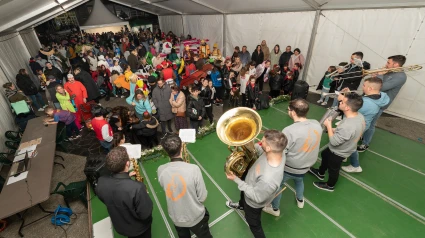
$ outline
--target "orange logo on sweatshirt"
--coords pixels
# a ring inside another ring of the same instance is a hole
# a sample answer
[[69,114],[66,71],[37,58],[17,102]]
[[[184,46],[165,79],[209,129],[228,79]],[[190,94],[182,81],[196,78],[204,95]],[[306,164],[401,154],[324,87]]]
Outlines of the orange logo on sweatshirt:
[[260,164],[257,164],[256,168],[255,169],[256,176],[258,176],[259,175],[261,171],[261,167]]
[[[185,194],[187,190],[187,186],[185,181],[183,177],[181,175],[177,174],[178,175],[173,175],[170,182],[167,184],[166,191],[166,196],[175,202],[182,198]],[[182,187],[180,192],[176,190],[178,190],[179,184]]]
[[[308,135],[308,136],[305,140],[303,146],[300,148],[298,152],[304,152],[309,153],[313,151],[318,145],[320,140],[320,136],[318,131],[314,130],[309,130]],[[315,140],[313,144],[313,140],[311,135],[312,133],[312,132],[313,132],[315,136]]]

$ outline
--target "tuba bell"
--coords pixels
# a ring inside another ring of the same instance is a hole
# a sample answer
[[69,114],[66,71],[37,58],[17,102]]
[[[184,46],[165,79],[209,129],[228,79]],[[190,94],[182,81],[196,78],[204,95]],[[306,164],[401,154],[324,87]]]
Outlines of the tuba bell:
[[241,177],[244,173],[253,163],[257,158],[253,140],[257,137],[261,130],[262,126],[262,122],[261,118],[257,112],[249,108],[243,107],[238,107],[230,110],[225,113],[219,118],[216,129],[218,137],[223,143],[227,144],[231,154],[226,159],[224,169],[226,173],[233,172],[236,176]]

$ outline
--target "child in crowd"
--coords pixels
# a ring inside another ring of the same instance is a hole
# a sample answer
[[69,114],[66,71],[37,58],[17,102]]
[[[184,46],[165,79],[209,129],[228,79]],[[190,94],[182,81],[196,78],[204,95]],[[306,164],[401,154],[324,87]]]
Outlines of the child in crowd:
[[47,89],[46,88],[46,82],[47,80],[45,75],[41,69],[37,69],[36,71],[38,79],[39,79],[40,85],[43,90]]
[[[81,137],[81,136],[77,127],[75,123],[76,116],[72,113],[73,112],[57,109],[52,108],[54,107],[48,106],[44,109],[45,113],[50,117],[44,119],[44,123],[47,124],[56,124],[59,122],[63,122],[66,126],[66,133],[69,140],[73,140],[78,138]],[[75,136],[73,136],[73,133],[75,133]]]
[[123,70],[119,64],[119,60],[114,60],[113,62],[113,66],[109,69],[112,71],[114,71],[114,70],[118,72],[120,74],[124,73],[123,72]]
[[280,91],[282,88],[284,81],[282,74],[281,76],[281,71],[279,66],[276,65],[270,72],[270,78],[269,82],[270,90],[269,96],[273,98],[275,98],[279,96],[280,95]]
[[249,65],[248,67],[248,71],[249,75],[256,75],[256,63],[255,61],[251,61],[248,65]]
[[292,68],[293,78],[293,83],[294,85],[297,81],[299,77],[300,72],[299,72],[302,68],[301,64],[299,63],[295,63],[293,69]]
[[326,96],[323,94],[328,93],[329,93],[331,85],[330,87],[330,83],[331,84],[333,80],[332,79],[329,75],[335,71],[336,71],[336,67],[334,66],[330,66],[327,71],[327,72],[323,81],[322,87],[322,91],[320,99],[316,102],[319,103],[322,105],[327,105],[328,99],[329,101],[329,96]]
[[236,77],[235,76],[235,72],[231,71],[229,75],[229,82],[231,87],[230,92],[230,108],[234,108],[239,106],[240,94],[240,85],[237,81]]
[[287,95],[292,93],[294,83],[293,80],[293,75],[292,71],[288,71],[284,79],[284,85],[283,87],[284,95]]
[[238,76],[238,81],[240,85],[240,93],[242,97],[242,106],[246,106],[246,89],[249,79],[250,76],[246,67],[243,67],[240,72]]
[[283,69],[282,67],[281,71],[282,76],[286,77],[284,76],[286,76],[288,71],[290,71],[289,66],[288,68],[288,63],[286,63],[283,65]]
[[150,112],[145,111],[142,116],[142,120],[141,121],[137,123],[132,125],[132,127],[131,127],[142,144],[144,146],[145,146],[150,149],[151,148],[158,145],[157,128],[159,124],[159,123],[156,118],[151,116]]
[[256,104],[258,103],[259,99],[259,91],[260,93],[259,86],[254,82],[256,82],[256,78],[255,75],[251,75],[249,79],[249,83],[250,82],[246,87],[246,97],[247,99],[246,106],[256,110]]
[[205,116],[205,108],[203,100],[199,96],[200,91],[199,88],[194,86],[195,85],[190,85],[190,95],[188,98],[187,108],[186,112],[190,119],[190,126],[198,132],[200,126],[201,128],[203,120]]
[[203,99],[206,113],[206,117],[203,119],[207,119],[208,116],[208,118],[211,125],[213,122],[213,109],[212,105],[213,105],[212,95],[212,91],[209,85],[210,81],[210,80],[203,78],[201,78],[202,83],[200,95],[199,96]]
[[214,86],[213,87],[213,83],[212,80],[208,79],[208,85],[211,90],[211,95],[212,103],[214,103],[216,95],[216,90]]

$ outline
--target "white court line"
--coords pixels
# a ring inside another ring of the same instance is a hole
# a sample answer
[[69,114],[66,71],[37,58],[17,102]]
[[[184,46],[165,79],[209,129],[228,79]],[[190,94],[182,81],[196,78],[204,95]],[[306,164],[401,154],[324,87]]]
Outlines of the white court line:
[[[192,158],[211,181],[218,189],[228,201],[232,201],[230,198],[222,189],[216,182],[212,177],[204,168],[199,162],[193,155],[189,150],[187,150],[189,154]],[[243,220],[248,226],[248,224],[244,216],[238,209],[234,209],[237,213]]]
[[[425,173],[422,172],[406,165],[402,163],[392,159],[388,157],[378,153],[369,149],[366,151],[370,151],[370,152],[375,154],[394,163],[395,163],[412,171],[420,174],[424,176],[425,176]],[[272,108],[281,112],[285,114],[289,114],[288,113],[272,106]]]
[[[225,213],[212,222],[210,223],[209,224],[209,228],[210,228],[223,219],[229,215],[234,211],[234,209],[230,209],[232,210],[229,210]],[[197,237],[195,234],[191,236],[191,238],[195,238]]]
[[[304,201],[312,207],[322,215],[325,217],[336,226],[342,230],[345,233],[349,236],[353,238],[355,238],[355,236],[347,230],[341,225],[324,212],[307,199],[304,196]],[[295,189],[291,187],[291,186],[286,183],[285,184],[291,191],[295,193]]]
[[418,170],[412,168],[406,165],[394,160],[390,158],[380,154],[376,152],[369,149],[365,150],[375,154],[379,156],[395,163],[410,170],[420,174],[424,176],[425,176],[425,173],[422,172]]
[[140,162],[140,166],[144,175],[145,175],[146,180],[150,188],[151,188],[152,194],[157,205],[161,215],[169,232],[171,238],[175,238],[174,234],[162,208],[157,197],[152,185],[146,172],[142,164]]

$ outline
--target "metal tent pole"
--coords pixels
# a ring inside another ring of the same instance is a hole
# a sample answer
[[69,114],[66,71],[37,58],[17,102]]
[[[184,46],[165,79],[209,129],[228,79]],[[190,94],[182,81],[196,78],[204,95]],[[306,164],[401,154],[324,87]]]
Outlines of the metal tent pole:
[[222,42],[223,46],[222,45],[223,49],[222,47],[223,53],[222,51],[222,56],[226,57],[226,36],[227,38],[226,29],[227,25],[226,14],[223,14],[223,38]]
[[308,49],[308,53],[306,59],[305,66],[303,70],[302,80],[305,81],[307,77],[308,73],[308,71],[311,61],[313,51],[318,27],[319,22],[321,13],[321,10],[317,10],[316,13],[314,21],[311,35]]

